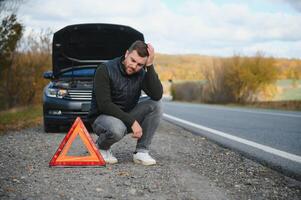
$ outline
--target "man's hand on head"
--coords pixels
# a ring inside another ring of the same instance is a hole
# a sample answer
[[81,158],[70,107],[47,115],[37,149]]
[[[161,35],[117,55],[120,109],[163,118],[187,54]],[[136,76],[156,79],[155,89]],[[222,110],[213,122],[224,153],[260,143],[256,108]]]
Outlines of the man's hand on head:
[[153,65],[154,58],[155,54],[153,46],[149,43],[147,44],[147,48],[149,55],[146,62],[146,67]]

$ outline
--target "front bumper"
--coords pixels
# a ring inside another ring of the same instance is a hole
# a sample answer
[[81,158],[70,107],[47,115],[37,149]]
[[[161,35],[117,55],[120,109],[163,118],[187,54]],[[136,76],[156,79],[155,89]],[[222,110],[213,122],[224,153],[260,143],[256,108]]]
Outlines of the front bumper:
[[90,108],[91,102],[92,101],[79,101],[69,100],[51,97],[49,97],[44,94],[43,99],[43,110],[44,120],[47,124],[56,125],[67,125],[72,124],[77,117],[81,118],[83,122],[88,123],[88,121],[87,116]]

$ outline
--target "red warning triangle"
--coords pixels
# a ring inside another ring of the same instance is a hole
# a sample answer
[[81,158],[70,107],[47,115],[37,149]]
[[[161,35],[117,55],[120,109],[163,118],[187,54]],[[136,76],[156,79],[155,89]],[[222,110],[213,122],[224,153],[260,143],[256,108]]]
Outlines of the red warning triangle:
[[[106,164],[103,158],[99,152],[86,128],[83,123],[79,116],[77,117],[71,128],[68,133],[63,140],[60,145],[50,162],[48,166],[102,166]],[[80,138],[90,154],[89,156],[68,156],[67,154],[73,142],[79,134]]]

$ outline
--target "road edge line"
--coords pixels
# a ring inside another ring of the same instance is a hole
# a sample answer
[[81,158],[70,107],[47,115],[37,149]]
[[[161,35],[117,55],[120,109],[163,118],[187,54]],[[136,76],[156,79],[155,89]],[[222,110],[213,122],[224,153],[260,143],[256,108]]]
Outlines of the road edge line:
[[266,145],[264,145],[251,141],[245,139],[220,131],[207,127],[190,122],[164,113],[163,116],[172,120],[191,126],[195,128],[203,130],[222,137],[253,147],[272,154],[301,164],[301,156],[300,156],[276,149]]

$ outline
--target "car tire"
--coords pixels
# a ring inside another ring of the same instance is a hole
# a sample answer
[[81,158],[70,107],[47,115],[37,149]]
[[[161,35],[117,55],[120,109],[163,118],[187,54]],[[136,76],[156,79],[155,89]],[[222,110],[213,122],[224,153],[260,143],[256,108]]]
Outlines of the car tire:
[[47,133],[52,133],[59,132],[60,128],[58,125],[55,125],[47,123],[48,122],[44,120],[44,131]]

